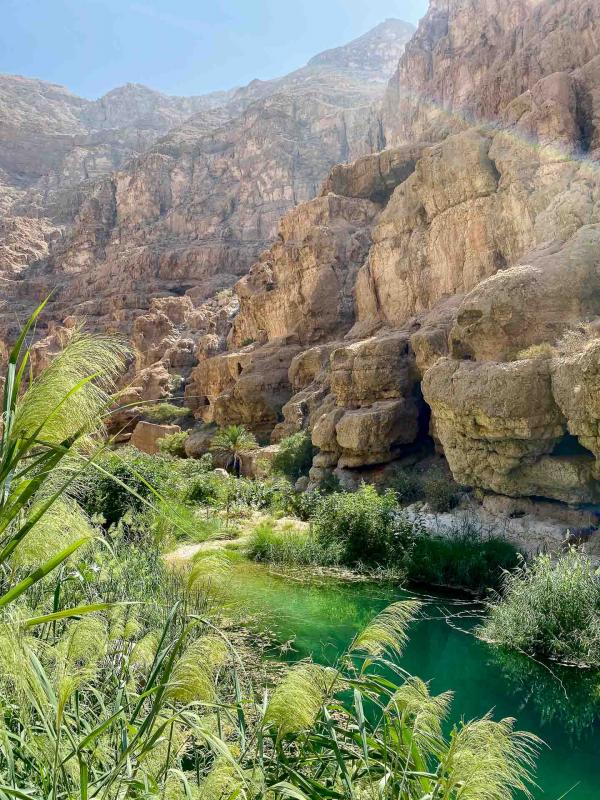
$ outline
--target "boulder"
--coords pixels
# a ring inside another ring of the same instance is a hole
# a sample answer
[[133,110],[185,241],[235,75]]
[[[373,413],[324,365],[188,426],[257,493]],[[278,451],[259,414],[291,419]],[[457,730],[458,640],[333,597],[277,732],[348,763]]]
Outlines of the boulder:
[[130,443],[140,451],[150,454],[155,454],[159,452],[159,441],[164,437],[182,431],[179,425],[167,425],[155,424],[140,420],[137,424],[131,436]]

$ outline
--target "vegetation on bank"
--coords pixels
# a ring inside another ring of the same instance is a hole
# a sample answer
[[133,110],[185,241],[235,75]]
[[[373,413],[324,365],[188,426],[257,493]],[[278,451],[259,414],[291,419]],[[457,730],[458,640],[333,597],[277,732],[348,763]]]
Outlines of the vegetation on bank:
[[309,528],[281,530],[266,521],[251,533],[247,549],[248,555],[256,560],[287,565],[332,566],[347,566],[355,568],[382,568],[403,575],[410,581],[436,586],[452,587],[483,594],[502,583],[503,570],[515,568],[519,562],[519,554],[513,545],[498,537],[484,537],[473,527],[465,526],[438,536],[429,533],[418,517],[410,517],[398,506],[394,492],[390,489],[380,493],[372,486],[364,485],[353,493],[342,492],[325,495],[315,492],[309,500],[312,504]]
[[524,564],[512,572],[505,572],[502,591],[489,605],[489,614],[480,632],[484,639],[538,657],[600,668],[600,583],[598,573],[587,556],[577,549],[570,549],[556,560],[545,554],[537,556],[530,564]]
[[180,424],[187,421],[193,421],[193,415],[190,409],[184,406],[180,406],[167,402],[159,402],[161,403],[147,404],[142,407],[143,418],[153,423],[160,424]]
[[312,465],[313,457],[315,452],[310,434],[304,430],[283,439],[280,443],[279,450],[272,462],[272,469],[277,474],[281,474],[294,483],[301,477],[307,476]]
[[[5,379],[0,452],[0,615],[0,685],[3,703],[0,730],[0,793],[1,797],[100,798],[347,797],[376,792],[379,797],[416,798],[428,794],[451,798],[468,783],[474,791],[486,784],[486,797],[502,799],[527,786],[537,747],[536,739],[514,731],[510,719],[497,723],[487,718],[460,726],[446,739],[441,732],[449,697],[432,697],[424,684],[398,669],[395,682],[382,681],[372,669],[383,656],[389,661],[406,637],[406,629],[417,608],[407,603],[387,610],[352,646],[353,658],[332,669],[304,663],[290,669],[276,688],[257,698],[237,652],[211,619],[209,592],[223,565],[215,571],[216,557],[201,559],[183,573],[167,572],[160,554],[160,540],[149,533],[152,521],[172,515],[173,530],[181,530],[187,513],[182,491],[212,485],[214,502],[221,496],[228,508],[246,483],[227,478],[219,488],[206,473],[207,462],[174,467],[171,459],[105,452],[101,437],[101,420],[111,404],[110,389],[126,351],[110,339],[77,337],[27,389],[22,385],[30,353],[24,347],[27,329],[11,354]],[[353,702],[342,702],[340,692],[353,688]],[[380,709],[373,719],[364,713],[365,706]]]

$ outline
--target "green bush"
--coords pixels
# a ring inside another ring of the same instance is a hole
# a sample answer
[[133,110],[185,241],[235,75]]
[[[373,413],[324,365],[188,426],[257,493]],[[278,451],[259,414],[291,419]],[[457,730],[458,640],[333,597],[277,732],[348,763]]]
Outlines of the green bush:
[[216,507],[235,506],[258,510],[273,510],[288,511],[290,500],[295,494],[292,484],[283,478],[270,478],[262,480],[257,480],[245,478],[225,477],[213,472],[208,472],[197,476],[189,482],[185,496],[186,502],[194,504],[207,505]]
[[310,520],[315,514],[323,496],[320,490],[315,490],[298,492],[294,491],[288,495],[285,511],[297,517],[301,520],[306,521]]
[[343,549],[343,561],[348,564],[364,563],[381,564],[395,561],[402,548],[399,539],[399,522],[395,494],[390,489],[379,495],[373,486],[364,484],[354,493],[335,493],[325,497],[319,502],[312,520],[312,528],[320,544],[326,548],[341,545]]
[[339,493],[345,491],[344,490],[339,477],[332,472],[327,472],[320,482],[318,487],[320,492],[324,494]]
[[213,506],[218,506],[225,502],[225,485],[228,479],[224,478],[213,472],[209,472],[198,476],[189,483],[185,497],[186,502],[193,504]]
[[436,467],[431,468],[421,479],[424,498],[434,512],[443,513],[448,511],[456,506],[460,498],[460,488],[456,482],[440,467]]
[[278,531],[272,522],[266,521],[257,526],[251,533],[247,547],[247,555],[254,560],[287,565],[332,566],[340,563],[343,553],[343,547],[338,543],[332,543],[325,548],[312,531],[300,529],[290,525]]
[[480,594],[500,586],[504,570],[515,568],[519,562],[519,553],[513,545],[499,537],[484,538],[476,531],[458,531],[444,536],[433,536],[425,533],[414,537],[405,565],[409,579],[420,583],[466,589]]
[[167,459],[142,453],[134,448],[125,448],[115,452],[109,452],[98,459],[98,464],[106,472],[88,471],[79,482],[77,499],[89,516],[102,516],[108,526],[117,522],[130,510],[139,511],[147,507],[146,503],[153,495],[152,489],[158,486],[163,493],[174,480],[173,468]]
[[158,440],[158,446],[161,453],[172,456],[182,458],[186,457],[185,443],[189,435],[187,431],[179,431],[167,435]]
[[501,596],[496,597],[489,605],[489,617],[480,630],[481,637],[499,644],[537,657],[557,659],[563,661],[600,667],[600,587],[597,572],[588,557],[577,549],[571,549],[554,561],[549,555],[539,555],[528,565],[524,565],[510,573],[506,573]]
[[301,477],[307,475],[311,467],[314,453],[314,449],[310,434],[304,430],[282,439],[279,446],[279,451],[271,463],[274,472],[282,474],[294,483]]
[[422,480],[420,475],[414,470],[397,467],[389,481],[389,487],[395,492],[399,502],[403,504],[411,504],[422,498],[424,493]]
[[192,414],[191,410],[184,406],[179,406],[166,402],[162,402],[156,404],[144,406],[142,414],[144,418],[154,423],[161,424],[169,424],[182,422],[187,419],[191,420]]

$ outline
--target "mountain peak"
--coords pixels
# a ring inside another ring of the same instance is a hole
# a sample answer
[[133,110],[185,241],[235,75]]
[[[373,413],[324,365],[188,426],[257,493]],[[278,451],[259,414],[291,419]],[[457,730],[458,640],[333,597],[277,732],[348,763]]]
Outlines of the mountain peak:
[[308,67],[327,67],[343,70],[361,71],[371,74],[374,79],[386,80],[391,76],[406,45],[416,30],[415,26],[405,21],[389,17],[361,36],[344,45],[324,51],[313,57],[308,63]]

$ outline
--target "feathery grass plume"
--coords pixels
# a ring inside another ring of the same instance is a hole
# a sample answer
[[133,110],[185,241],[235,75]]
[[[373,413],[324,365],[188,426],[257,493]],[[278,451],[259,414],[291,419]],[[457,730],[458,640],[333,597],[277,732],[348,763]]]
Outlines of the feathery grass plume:
[[265,727],[274,726],[277,731],[279,741],[289,735],[308,730],[314,723],[327,697],[331,694],[337,681],[338,673],[333,669],[310,663],[300,663],[289,670],[275,689],[269,701],[264,718]]
[[218,588],[227,579],[231,572],[232,566],[232,562],[226,555],[219,553],[204,553],[200,552],[194,558],[192,567],[187,578],[187,586],[188,590],[202,590],[207,591],[213,588]]
[[58,646],[67,666],[78,669],[84,669],[98,663],[105,654],[108,641],[105,621],[99,615],[89,615],[70,624],[64,637]]
[[[82,539],[92,540],[96,533],[90,521],[75,501],[66,497],[59,500],[49,508],[14,550],[10,558],[10,563],[13,568],[36,568],[49,559],[55,554]],[[36,503],[31,508],[30,513],[36,513]],[[80,549],[78,556],[82,555]]]
[[394,603],[385,609],[361,632],[356,636],[349,648],[349,653],[363,653],[372,657],[391,656],[400,656],[408,640],[407,629],[418,613],[422,605],[418,600],[404,600]]
[[108,638],[110,642],[121,640],[125,642],[132,642],[136,640],[142,632],[142,625],[139,618],[139,608],[135,605],[126,604],[113,607],[109,612],[109,621]]
[[[177,763],[186,750],[191,738],[191,730],[182,724],[179,720],[162,713],[157,716],[154,730],[162,728],[162,734],[153,741],[148,748],[144,748],[139,757],[139,763],[142,774],[141,778],[146,777],[150,783],[156,785],[158,780],[173,764]],[[148,794],[148,797],[163,797],[157,786],[157,795]],[[110,797],[123,797],[127,795],[114,794]]]
[[110,392],[114,390],[117,377],[122,371],[129,351],[127,347],[117,339],[106,336],[79,334],[73,337],[66,346],[34,380],[17,403],[11,436],[18,438],[29,438],[42,424],[42,429],[37,438],[51,444],[58,444],[82,431],[89,434],[99,429],[102,415],[110,402]]
[[236,771],[231,763],[223,757],[216,759],[214,765],[200,786],[200,797],[204,800],[230,800],[230,798],[243,796],[244,782],[238,771]]
[[136,671],[143,673],[151,667],[155,657],[159,643],[159,637],[157,631],[151,631],[144,636],[135,643],[130,654],[129,663]]
[[447,715],[453,692],[447,692],[437,695],[431,695],[429,688],[420,678],[410,676],[394,693],[387,707],[388,711],[395,707],[399,713],[401,723],[412,729],[412,738],[420,748],[435,752],[439,752],[442,745],[442,724]]
[[226,664],[228,657],[228,652],[226,644],[220,637],[213,635],[203,635],[190,644],[176,663],[172,672],[166,692],[166,697],[170,700],[175,700],[187,704],[196,701],[212,702],[216,696],[215,678],[217,670]]
[[61,724],[66,706],[76,691],[86,684],[90,683],[96,678],[99,663],[105,655],[108,642],[105,622],[99,616],[94,615],[84,617],[70,625],[65,634],[54,649],[53,655],[57,662],[56,671],[56,692],[58,701],[57,710],[57,722]]
[[463,800],[512,800],[515,791],[531,797],[528,785],[541,742],[535,735],[514,730],[514,719],[508,718],[496,723],[489,716],[472,721],[453,732],[448,749],[441,761],[438,772],[443,790],[437,795],[441,798],[452,798],[459,797]]
[[16,696],[20,708],[24,711],[28,703],[27,698],[31,698],[37,703],[43,704],[47,702],[47,696],[39,680],[39,675],[34,667],[32,658],[39,641],[25,634],[19,627],[17,619],[14,618],[0,625],[0,684],[3,688],[2,694],[6,698]]

